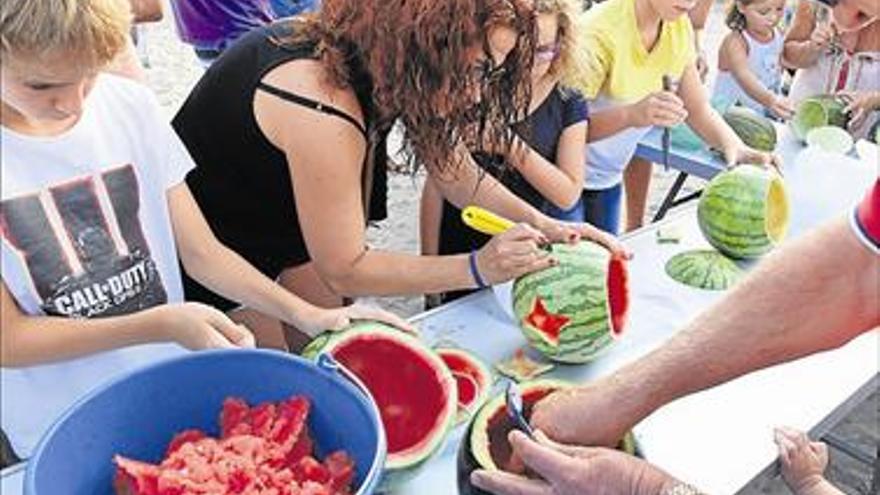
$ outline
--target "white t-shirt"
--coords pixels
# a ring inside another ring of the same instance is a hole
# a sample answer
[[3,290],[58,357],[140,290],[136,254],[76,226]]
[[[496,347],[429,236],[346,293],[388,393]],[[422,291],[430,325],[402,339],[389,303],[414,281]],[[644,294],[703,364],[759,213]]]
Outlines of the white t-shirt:
[[[0,127],[0,165],[2,169],[2,196],[0,200],[0,238],[2,242],[2,279],[21,309],[27,314],[78,317],[106,317],[126,314],[162,304],[184,300],[166,194],[168,189],[181,183],[194,164],[166,119],[162,116],[157,100],[148,87],[111,75],[100,75],[88,97],[80,120],[70,130],[54,137],[32,137]],[[171,343],[134,346],[58,363],[22,368],[0,368],[0,403],[3,429],[19,456],[28,457],[44,432],[67,407],[97,385],[145,363],[186,351]]]
[[[585,176],[584,189],[591,191],[609,189],[619,184],[622,180],[624,170],[634,155],[639,142],[652,130],[651,126],[644,127],[629,127],[598,141],[590,142],[587,147],[585,166]],[[600,94],[591,104],[591,111],[594,115],[602,110],[623,104],[619,102],[615,102],[606,96]]]

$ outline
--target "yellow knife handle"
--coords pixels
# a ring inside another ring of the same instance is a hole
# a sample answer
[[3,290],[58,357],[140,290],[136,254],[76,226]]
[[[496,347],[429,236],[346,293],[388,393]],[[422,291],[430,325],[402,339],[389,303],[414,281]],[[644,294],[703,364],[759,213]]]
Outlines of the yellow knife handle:
[[496,235],[504,232],[515,226],[515,223],[509,220],[477,206],[467,206],[462,210],[461,215],[463,222],[471,228],[479,232],[489,235]]

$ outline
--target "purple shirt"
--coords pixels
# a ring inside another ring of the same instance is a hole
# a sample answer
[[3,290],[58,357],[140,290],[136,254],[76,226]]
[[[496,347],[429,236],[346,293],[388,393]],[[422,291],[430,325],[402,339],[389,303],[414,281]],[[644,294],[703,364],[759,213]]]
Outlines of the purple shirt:
[[275,17],[269,0],[171,0],[180,37],[185,42],[197,48],[222,51],[241,35],[257,27],[270,23]]

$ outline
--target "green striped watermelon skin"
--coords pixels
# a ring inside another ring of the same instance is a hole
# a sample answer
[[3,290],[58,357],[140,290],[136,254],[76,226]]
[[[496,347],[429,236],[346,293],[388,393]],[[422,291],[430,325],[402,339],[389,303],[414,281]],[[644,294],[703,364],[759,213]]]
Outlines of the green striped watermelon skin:
[[724,113],[723,118],[727,123],[747,146],[762,151],[771,152],[775,150],[777,143],[777,134],[775,125],[767,118],[759,114],[750,108],[738,106],[733,106]]
[[704,190],[698,206],[698,224],[704,236],[711,245],[727,256],[738,259],[747,259],[760,257],[768,252],[775,246],[779,239],[773,239],[767,229],[768,194],[773,180],[781,180],[775,172],[755,165],[743,165],[716,175]]
[[727,289],[735,284],[744,272],[733,261],[718,252],[710,250],[697,250],[678,253],[669,260],[665,267],[666,273],[673,279],[686,285],[700,289],[718,291]]
[[[587,240],[574,245],[558,244],[552,246],[552,253],[560,263],[556,266],[523,276],[516,281],[513,288],[513,309],[522,330],[530,344],[551,360],[566,363],[584,363],[594,358],[611,345],[616,339],[612,330],[606,280],[610,253],[604,248]],[[540,297],[548,312],[570,318],[569,322],[560,331],[558,345],[554,346],[541,337],[540,332],[528,323],[527,317],[533,309],[536,297]]]
[[[794,116],[790,122],[795,135],[799,140],[804,141],[808,132],[814,128],[824,126],[833,126],[846,129],[848,124],[848,117],[844,110],[848,103],[838,95],[819,95],[804,99],[798,104]],[[821,116],[813,115],[812,109],[820,107],[823,111]]]

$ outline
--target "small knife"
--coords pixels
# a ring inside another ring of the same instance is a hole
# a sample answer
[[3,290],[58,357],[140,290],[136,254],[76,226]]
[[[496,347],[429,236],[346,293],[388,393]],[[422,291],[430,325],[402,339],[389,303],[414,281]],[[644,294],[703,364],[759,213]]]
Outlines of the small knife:
[[[662,158],[665,171],[669,171],[669,155],[671,143],[671,131],[669,127],[665,127],[663,131],[661,140],[662,150]],[[672,77],[667,74],[662,76],[662,86],[664,91],[672,91],[673,87]]]
[[466,206],[461,213],[462,221],[469,227],[481,233],[494,236],[502,233],[514,227],[515,223],[480,207],[476,206]]

